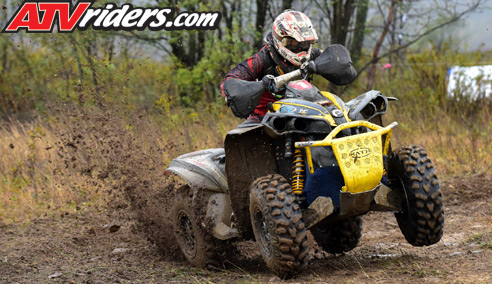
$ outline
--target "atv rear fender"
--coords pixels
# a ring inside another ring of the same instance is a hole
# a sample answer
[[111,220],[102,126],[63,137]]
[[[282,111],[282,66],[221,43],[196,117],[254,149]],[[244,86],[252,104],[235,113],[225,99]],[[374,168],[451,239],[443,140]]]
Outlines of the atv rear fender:
[[232,210],[225,174],[225,153],[223,148],[217,148],[198,151],[180,156],[172,161],[169,167],[165,172],[166,175],[176,174],[186,181],[189,187],[195,191],[200,191],[201,198],[193,202],[200,202],[199,206],[206,206],[205,217],[202,223],[206,230],[216,238],[222,240],[230,239],[239,236],[237,229],[232,227]]
[[205,189],[213,191],[226,193],[228,191],[227,180],[225,174],[225,153],[223,148],[211,149],[203,150],[186,154],[173,159],[165,173],[166,175],[170,175],[172,173],[176,174],[185,180],[192,189]]

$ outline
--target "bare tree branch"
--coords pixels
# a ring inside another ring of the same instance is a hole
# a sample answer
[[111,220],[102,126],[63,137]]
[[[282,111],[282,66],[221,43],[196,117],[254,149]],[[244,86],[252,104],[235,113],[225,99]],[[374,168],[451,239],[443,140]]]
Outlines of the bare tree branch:
[[164,36],[158,37],[150,37],[143,35],[137,33],[133,31],[129,31],[130,34],[121,32],[116,32],[110,33],[113,35],[133,40],[138,40],[143,41],[148,44],[152,44],[156,45],[163,50],[169,55],[171,55],[172,51],[167,47],[159,41],[165,40],[168,41],[168,38]]
[[393,16],[397,0],[392,0],[389,13],[388,14],[387,19],[385,23],[384,29],[379,39],[374,48],[373,55],[373,59],[371,60],[372,66],[372,67],[369,73],[367,87],[368,90],[372,88],[372,86],[374,79],[376,69],[376,65],[377,61],[374,60],[378,58],[379,51],[382,44],[388,32],[389,28],[390,25],[393,20]]
[[424,37],[439,29],[443,28],[443,27],[455,22],[462,18],[463,16],[476,9],[485,1],[479,0],[467,9],[455,15],[450,19],[429,29],[422,33],[418,35],[413,39],[400,46],[397,47],[386,52],[381,55],[377,55],[375,56],[361,68],[358,71],[358,76],[368,68],[372,64],[376,64],[379,60],[404,49],[415,43]]
[[317,2],[313,0],[310,0],[305,6],[301,8],[301,12],[304,12],[302,13],[306,12],[307,9],[310,8],[313,2]]
[[[313,0],[313,1],[323,13],[329,20],[330,18],[329,10],[322,6],[317,0]],[[326,2],[325,0],[325,4],[326,6]]]

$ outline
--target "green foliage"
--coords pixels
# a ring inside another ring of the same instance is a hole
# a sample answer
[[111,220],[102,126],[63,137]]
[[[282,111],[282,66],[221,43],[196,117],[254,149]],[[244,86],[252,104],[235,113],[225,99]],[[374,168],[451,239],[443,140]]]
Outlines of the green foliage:
[[74,101],[81,105],[119,104],[152,106],[162,93],[167,92],[171,81],[171,69],[168,65],[157,62],[151,58],[134,59],[127,55],[124,47],[119,47],[112,38],[103,36],[99,33],[89,32],[61,35],[50,34],[31,36],[20,40],[32,44],[15,44],[4,35],[0,35],[0,44],[4,47],[0,56],[4,60],[0,74],[0,112],[6,114],[14,114],[32,109],[43,110],[46,102],[65,101]]
[[21,35],[23,44],[16,44],[4,34],[0,34],[0,57],[4,62],[0,66],[0,114],[14,114],[35,109],[43,111],[47,102],[69,101],[88,106],[106,104],[126,105],[131,108],[141,106],[163,108],[168,114],[171,107],[180,106],[190,107],[201,102],[210,103],[223,102],[219,87],[224,75],[236,64],[252,54],[250,47],[234,37],[240,27],[236,24],[232,31],[228,31],[223,40],[215,36],[209,36],[204,43],[206,53],[195,66],[185,66],[179,59],[172,57],[173,64],[153,58],[133,58],[124,41],[116,41],[115,38],[101,32],[89,31],[63,35],[49,34],[30,36]]
[[174,89],[176,93],[179,93],[180,101],[183,106],[190,106],[195,103],[200,101],[215,102],[217,97],[221,96],[219,87],[225,75],[231,68],[251,55],[253,51],[245,44],[228,33],[225,40],[221,40],[217,37],[210,37],[205,44],[206,55],[199,61],[197,65],[190,67],[185,66],[174,59],[176,66],[176,70],[173,76]]
[[433,115],[436,107],[442,108],[448,106],[450,98],[447,95],[447,72],[450,67],[454,65],[472,65],[476,62],[481,62],[482,53],[479,51],[468,53],[459,53],[446,43],[439,49],[433,46],[420,52],[408,55],[408,64],[410,68],[400,67],[393,71],[389,70],[386,74],[381,74],[380,82],[384,86],[385,91],[412,104],[421,108],[425,101],[425,106]]

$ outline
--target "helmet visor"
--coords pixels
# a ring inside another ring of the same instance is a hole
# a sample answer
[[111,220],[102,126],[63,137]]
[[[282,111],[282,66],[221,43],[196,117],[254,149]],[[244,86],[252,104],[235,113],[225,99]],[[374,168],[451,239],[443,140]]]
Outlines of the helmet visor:
[[299,42],[295,39],[290,37],[284,37],[282,40],[282,44],[288,49],[295,53],[298,53],[304,51],[308,51],[311,46],[312,43],[314,43],[314,40],[308,41]]

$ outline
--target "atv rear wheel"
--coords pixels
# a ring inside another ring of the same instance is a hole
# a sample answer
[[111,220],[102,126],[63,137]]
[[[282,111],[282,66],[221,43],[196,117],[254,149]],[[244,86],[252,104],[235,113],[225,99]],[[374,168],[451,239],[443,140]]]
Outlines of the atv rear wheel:
[[310,229],[311,233],[319,246],[325,251],[332,254],[338,254],[350,251],[358,245],[362,234],[362,218],[359,216],[355,216],[335,223],[317,227]]
[[253,230],[261,251],[262,256],[268,267],[278,276],[284,279],[290,278],[301,271],[307,264],[308,246],[307,235],[305,225],[302,219],[302,215],[291,186],[283,176],[276,174],[259,178],[253,184],[250,193],[250,213]]
[[441,238],[443,234],[444,221],[443,202],[438,180],[431,161],[424,149],[419,146],[407,146],[396,151],[389,157],[387,169],[390,187],[395,190],[403,190],[404,194],[404,199],[401,212],[395,214],[400,229],[408,242],[414,246],[427,246],[438,242]]
[[[198,267],[217,268],[220,264],[219,253],[225,246],[205,230],[201,225],[201,221],[205,215],[200,213],[202,206],[193,206],[193,193],[188,186],[184,186],[176,190],[175,203],[171,211],[171,215],[176,241],[185,258],[192,264]],[[194,194],[200,194],[198,192]]]

